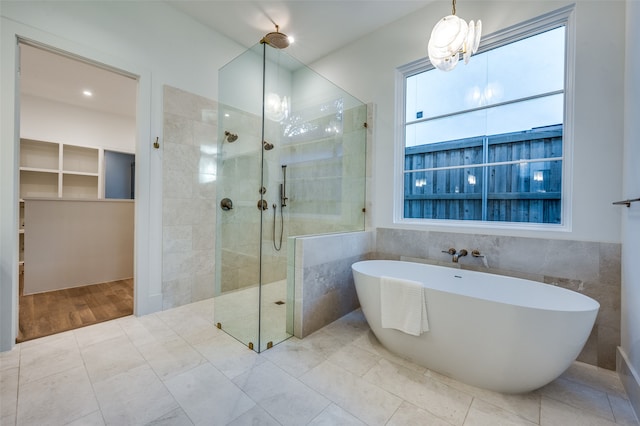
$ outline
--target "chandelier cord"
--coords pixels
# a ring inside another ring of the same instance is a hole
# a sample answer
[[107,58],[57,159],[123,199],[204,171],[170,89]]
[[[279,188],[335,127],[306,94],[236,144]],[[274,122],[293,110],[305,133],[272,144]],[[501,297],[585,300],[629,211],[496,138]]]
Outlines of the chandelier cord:
[[455,15],[456,13],[456,0],[452,0],[452,15]]

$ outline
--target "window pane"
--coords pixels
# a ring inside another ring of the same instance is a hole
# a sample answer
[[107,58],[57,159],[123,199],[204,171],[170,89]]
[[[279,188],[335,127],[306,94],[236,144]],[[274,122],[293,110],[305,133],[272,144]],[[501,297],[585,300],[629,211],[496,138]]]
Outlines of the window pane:
[[488,149],[488,162],[490,163],[549,158],[562,157],[562,126],[558,125],[529,131],[517,132],[493,136],[489,138]]
[[561,194],[562,162],[558,161],[515,164],[489,167],[488,176],[487,221],[515,222],[548,223],[561,224]]
[[438,116],[488,105],[520,99],[539,94],[563,90],[564,86],[564,65],[565,27],[563,26],[474,56],[467,65],[461,64],[449,72],[425,72],[406,78],[406,121],[411,122],[418,119]]
[[454,140],[483,135],[492,135],[519,131],[555,125],[563,123],[564,106],[562,94],[550,96],[517,103],[504,105],[487,109],[456,115],[443,118],[410,124],[406,126],[406,134],[405,147],[450,140]]
[[405,173],[405,180],[404,185],[405,191],[404,218],[448,219],[459,220],[482,220],[482,182],[483,176],[481,167],[473,167],[425,172]]

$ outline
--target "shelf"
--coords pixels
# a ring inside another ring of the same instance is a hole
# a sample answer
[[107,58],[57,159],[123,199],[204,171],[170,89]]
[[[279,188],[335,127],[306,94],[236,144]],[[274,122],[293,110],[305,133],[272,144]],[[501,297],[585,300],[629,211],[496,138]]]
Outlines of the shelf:
[[20,173],[20,198],[43,198],[58,197],[58,174],[56,173],[22,170]]
[[99,150],[95,148],[90,148],[68,145],[63,145],[63,166],[62,168],[64,172],[91,173],[97,175],[99,170]]
[[56,198],[89,199],[94,200],[100,198],[101,149],[28,139],[20,139],[20,198]]
[[89,172],[84,172],[72,171],[68,171],[64,170],[66,171],[61,172],[65,175],[88,176],[98,177],[100,175],[96,172],[97,173]]
[[37,141],[26,139],[21,139],[20,146],[20,167],[39,169],[59,170],[59,144],[50,142]]
[[57,169],[37,168],[35,167],[20,167],[20,171],[36,172],[41,173],[55,173],[55,174],[59,173],[59,170]]
[[62,198],[81,199],[97,199],[98,197],[97,191],[98,183],[98,175],[67,174],[63,174]]

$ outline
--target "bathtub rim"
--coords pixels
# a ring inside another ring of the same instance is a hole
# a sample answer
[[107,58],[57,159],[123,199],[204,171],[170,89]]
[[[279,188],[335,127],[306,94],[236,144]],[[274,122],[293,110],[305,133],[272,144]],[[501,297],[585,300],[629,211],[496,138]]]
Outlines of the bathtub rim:
[[380,259],[374,260],[364,260],[353,263],[351,267],[352,271],[361,273],[365,275],[379,279],[383,276],[394,276],[392,275],[379,275],[369,271],[363,270],[364,265],[381,264],[409,265],[415,268],[434,269],[441,272],[448,272],[458,275],[480,276],[484,278],[493,277],[503,281],[512,281],[517,284],[535,287],[537,291],[560,295],[565,299],[569,299],[573,302],[579,302],[580,306],[574,305],[570,306],[566,305],[558,306],[558,300],[548,300],[546,293],[544,300],[540,300],[535,305],[528,299],[526,304],[503,299],[503,294],[493,297],[479,293],[468,293],[452,290],[443,286],[436,286],[416,277],[397,277],[421,282],[423,286],[432,290],[456,294],[461,296],[481,299],[498,303],[502,303],[524,308],[546,311],[564,311],[568,312],[599,311],[600,303],[596,300],[582,293],[555,285],[533,280],[488,272],[437,265],[428,263],[414,262],[402,260]]

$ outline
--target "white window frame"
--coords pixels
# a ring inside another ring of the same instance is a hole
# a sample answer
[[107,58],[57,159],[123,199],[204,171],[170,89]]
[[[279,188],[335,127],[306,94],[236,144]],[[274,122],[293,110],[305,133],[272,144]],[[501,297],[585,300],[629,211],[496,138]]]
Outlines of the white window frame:
[[478,52],[480,53],[565,25],[565,61],[562,174],[561,202],[562,216],[560,224],[463,220],[404,218],[404,169],[405,147],[406,90],[405,83],[408,77],[434,68],[427,57],[397,68],[395,74],[395,117],[394,212],[393,220],[395,224],[410,225],[423,225],[445,227],[463,227],[571,232],[572,228],[572,195],[573,179],[572,166],[574,131],[574,87],[575,53],[575,6],[573,4],[493,33],[482,39]]

